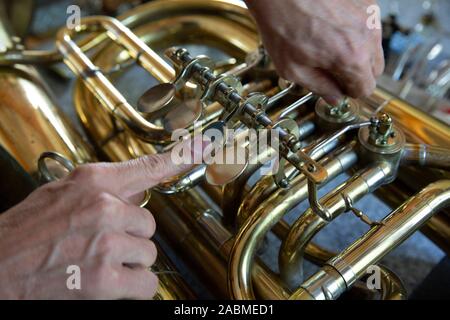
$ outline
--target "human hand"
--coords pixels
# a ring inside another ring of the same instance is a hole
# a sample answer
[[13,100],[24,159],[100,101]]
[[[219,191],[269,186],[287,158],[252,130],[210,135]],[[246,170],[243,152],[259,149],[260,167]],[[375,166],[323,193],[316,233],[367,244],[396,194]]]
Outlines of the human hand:
[[376,87],[376,78],[382,74],[385,65],[382,47],[382,35],[381,28],[370,28],[367,24],[369,17],[366,10],[372,5],[376,5],[376,0],[317,0],[313,1],[297,0],[274,1],[270,0],[245,0],[259,27],[264,44],[279,73],[283,78],[301,85],[323,97],[331,104],[337,104],[344,96],[357,97],[370,95]]
[[[158,278],[147,269],[155,262],[157,254],[154,243],[149,240],[155,232],[155,221],[149,211],[138,206],[144,191],[156,185],[166,178],[177,175],[188,169],[190,166],[174,166],[169,154],[145,157],[127,162],[112,164],[101,163],[80,166],[71,174],[62,180],[50,183],[36,190],[22,202],[0,216],[0,298],[7,299],[148,299],[153,297],[158,287]],[[81,290],[69,290],[66,283],[69,276],[66,272],[69,265],[75,265],[80,268]]]

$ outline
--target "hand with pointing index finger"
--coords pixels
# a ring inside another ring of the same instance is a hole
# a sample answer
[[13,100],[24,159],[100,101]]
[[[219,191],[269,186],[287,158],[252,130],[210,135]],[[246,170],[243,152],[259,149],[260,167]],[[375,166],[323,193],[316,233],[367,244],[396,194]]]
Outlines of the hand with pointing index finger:
[[[111,164],[102,163],[80,166],[64,179],[50,183],[37,189],[21,203],[0,215],[0,299],[149,299],[153,297],[158,287],[158,278],[147,269],[155,263],[157,252],[154,244],[150,239],[155,233],[155,220],[148,210],[138,206],[144,191],[173,176],[179,175],[191,167],[190,165],[174,165],[171,160],[171,153],[147,156],[126,162]],[[69,265],[79,268],[80,288],[68,286],[68,278],[72,275],[67,272]]]

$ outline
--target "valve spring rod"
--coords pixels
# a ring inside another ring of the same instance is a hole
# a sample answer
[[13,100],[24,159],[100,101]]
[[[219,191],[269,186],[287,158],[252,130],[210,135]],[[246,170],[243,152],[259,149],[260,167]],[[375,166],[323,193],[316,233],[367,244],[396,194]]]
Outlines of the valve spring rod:
[[[259,109],[250,103],[245,103],[242,108],[242,111],[252,117],[256,122],[258,124],[267,129],[272,129],[273,125],[272,121],[265,112]],[[203,66],[199,63],[194,63],[192,66],[192,76],[197,82],[206,86],[208,83],[212,83],[218,79],[208,67]],[[301,149],[301,142],[296,137],[280,127],[276,128],[282,142],[291,152],[296,153]],[[235,105],[239,105],[244,102],[244,98],[230,86],[223,82],[222,82],[217,85],[216,90],[227,97],[230,102]],[[189,64],[194,59],[185,49],[178,49],[172,57],[176,62],[185,65]],[[293,162],[292,164],[298,168],[300,163],[289,157],[288,161]],[[314,171],[315,167],[313,160],[308,167]],[[312,168],[310,165],[313,164]]]

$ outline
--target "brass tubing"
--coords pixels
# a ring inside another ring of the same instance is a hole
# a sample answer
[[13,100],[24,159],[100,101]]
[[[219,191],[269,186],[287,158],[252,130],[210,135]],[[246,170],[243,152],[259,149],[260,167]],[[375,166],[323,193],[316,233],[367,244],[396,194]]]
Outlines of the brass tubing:
[[[224,227],[219,218],[219,214],[210,209],[206,202],[196,190],[191,190],[177,196],[177,201],[174,201],[174,205],[178,210],[196,229],[203,237],[216,251],[224,259],[223,268],[226,269],[226,262],[230,254],[231,248],[231,244],[234,242],[232,234]],[[279,279],[258,259],[255,264],[255,270],[252,271],[252,277],[256,283],[255,288],[260,297],[264,299],[286,299],[289,295]]]
[[[258,208],[246,221],[237,234],[230,256],[230,260],[228,270],[228,282],[230,294],[233,299],[244,300],[254,299],[253,287],[250,275],[253,268],[256,251],[267,233],[286,213],[307,197],[307,183],[304,176],[302,175],[297,177],[291,189],[285,190],[279,190],[262,203]],[[330,160],[325,166],[330,179],[350,168],[357,160],[356,152],[348,150]]]
[[300,298],[305,295],[315,299],[336,299],[366,273],[368,267],[372,266],[406,240],[432,217],[438,211],[450,205],[450,180],[442,180],[431,184],[410,199],[384,219],[381,224],[372,228],[363,236],[337,256],[328,262],[327,265],[309,279],[292,295],[291,299]]
[[[42,153],[49,150],[60,153],[76,163],[82,163],[94,160],[95,156],[93,150],[88,146],[56,104],[49,90],[33,67],[20,65],[16,65],[8,67],[0,67],[0,86],[1,90],[0,99],[0,143],[27,172],[37,178],[37,160]],[[9,24],[2,6],[6,4],[2,1],[0,5],[0,46],[10,47],[14,44],[11,39],[12,35],[9,30]]]
[[[304,255],[307,260],[317,265],[322,265],[336,255],[332,252],[310,241],[305,249],[305,253]],[[286,221],[280,220],[278,224],[273,227],[272,231],[278,239],[282,242],[286,239],[289,234],[291,227]]]
[[116,19],[102,16],[82,18],[81,25],[73,29],[66,28],[61,30],[58,34],[57,39],[57,46],[64,55],[64,61],[72,70],[77,75],[79,75],[92,94],[94,94],[104,107],[133,132],[145,141],[161,143],[167,143],[171,141],[171,134],[160,127],[156,126],[147,120],[129,104],[125,98],[81,50],[73,40],[75,33],[93,29],[96,31],[99,29],[106,31],[109,36],[125,48],[130,56],[137,61],[158,80],[162,82],[169,82],[175,78],[175,70],[170,66],[157,54],[152,50],[133,33]]
[[[262,183],[257,182],[258,186],[254,188],[246,195],[244,189],[244,187],[249,179],[262,165],[258,165],[256,166],[249,166],[243,174],[239,178],[223,187],[222,198],[222,210],[224,217],[225,224],[232,226],[233,228],[241,226],[246,218],[249,211],[241,210],[243,199],[256,199],[252,202],[257,202],[254,191],[259,194],[261,193],[257,190],[252,190],[255,189],[259,189],[267,195],[270,190],[274,191],[277,187],[273,180],[273,176],[267,176],[261,178]],[[300,132],[300,140],[305,139],[314,133],[315,125],[310,121],[306,121],[304,128]],[[338,141],[335,141],[335,143],[331,143],[325,148],[318,150],[314,156],[313,154],[313,159],[319,159],[327,153],[334,149],[338,145]],[[293,166],[289,166],[288,174],[294,170]],[[267,159],[263,153],[260,158]],[[271,188],[265,184],[268,184],[273,187]],[[307,146],[304,150],[308,150]],[[260,188],[264,186],[262,191]]]
[[174,207],[173,202],[166,196],[154,193],[148,207],[154,214],[158,227],[165,239],[168,239],[173,249],[183,257],[183,261],[187,261],[191,268],[198,271],[201,275],[209,289],[217,296],[223,299],[227,297],[227,292],[224,288],[224,283],[226,283],[226,272],[222,258],[212,249],[200,235],[193,232],[192,226],[179,215],[178,208]]
[[[250,192],[246,195],[243,198],[236,214],[236,221],[239,228],[256,209],[255,207],[261,203],[270,195],[278,189],[274,181],[272,176],[263,177],[263,178],[254,185]],[[316,150],[314,154],[311,154],[311,158],[315,160],[319,160],[339,146],[341,140],[334,140],[323,147]],[[290,175],[295,168],[287,164],[285,174]],[[312,144],[302,149],[305,153],[314,148],[315,144]],[[321,137],[317,139],[321,142]]]
[[[177,0],[162,0],[158,1],[153,1],[129,10],[118,18],[126,26],[130,28],[135,28],[149,20],[160,19],[168,17],[183,11],[184,14],[201,10],[210,14],[222,14],[228,19],[234,21],[235,24],[245,28],[255,34],[256,32],[255,26],[248,14],[244,4],[242,2],[230,0],[212,0],[205,4],[205,0],[191,0],[184,3]],[[23,51],[8,51],[0,53],[0,66],[19,64],[30,64],[34,65],[41,64],[51,64],[58,63],[63,61],[63,55],[58,50],[25,50]],[[78,45],[84,53],[103,44],[109,38],[104,34],[99,34],[86,37],[78,42]],[[163,1],[164,11],[158,10]],[[233,31],[230,36],[234,36]]]
[[[243,59],[247,53],[257,48],[258,44],[258,37],[254,29],[248,27],[244,20],[251,21],[243,6],[233,1],[211,0],[167,0],[162,1],[154,1],[135,8],[122,17],[124,24],[132,27],[134,32],[146,43],[153,48],[160,50],[184,41],[197,43],[199,39],[211,46],[219,48],[228,54]],[[80,80],[75,89],[75,104],[79,117],[93,139],[112,160],[122,159],[129,153],[123,143],[132,142],[135,152],[134,156],[144,155],[148,153],[148,144],[141,141],[128,132],[124,132],[120,135],[127,138],[118,138],[115,132],[117,128],[108,111],[102,108],[98,108],[98,102]],[[107,45],[93,57],[93,62],[103,70],[109,70],[127,58],[126,50],[112,45]],[[211,104],[205,111],[205,119],[209,121],[221,114],[217,104]],[[223,30],[233,30],[233,32],[223,32]]]
[[402,165],[414,165],[442,169],[446,170],[450,170],[450,149],[436,146],[431,146],[423,144],[407,144],[403,152],[401,161]]
[[[381,287],[379,291],[381,292],[380,300],[403,300],[407,299],[407,292],[401,280],[397,275],[385,266],[379,266],[381,279],[380,282]],[[311,242],[310,242],[305,249],[304,257],[310,262],[314,263],[316,265],[321,266],[325,265],[327,261],[332,259],[337,254]],[[277,237],[283,242],[286,238],[290,230],[290,226],[285,221],[281,220],[272,230]],[[355,294],[366,293],[369,289],[364,285],[359,288],[354,287],[353,289],[359,289]]]
[[[156,193],[150,205],[153,212],[158,213],[155,217],[163,232],[177,247],[180,251],[186,254],[188,259],[211,286],[223,299],[227,296],[226,262],[231,249],[232,235],[229,231],[225,229],[218,218],[218,213],[212,211],[200,196],[196,190],[189,191],[176,196],[163,196]],[[252,274],[256,285],[258,296],[264,299],[286,299],[290,293],[284,289],[278,278],[258,260]],[[197,249],[201,252],[191,252]]]
[[[287,237],[283,242],[279,254],[279,265],[281,277],[289,287],[294,288],[300,284],[297,280],[297,276],[303,279],[303,257],[307,246],[313,237],[330,222],[323,219],[314,213],[311,208],[299,217],[292,227]],[[357,174],[337,188],[335,191],[323,197],[321,202],[331,215],[331,221],[350,209],[348,199],[355,203],[381,186],[391,178],[392,173],[391,166],[385,163],[380,163]]]

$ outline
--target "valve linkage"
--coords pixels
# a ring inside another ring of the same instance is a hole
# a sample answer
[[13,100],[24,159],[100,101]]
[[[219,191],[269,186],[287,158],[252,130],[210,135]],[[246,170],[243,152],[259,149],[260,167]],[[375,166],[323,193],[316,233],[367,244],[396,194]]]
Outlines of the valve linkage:
[[[215,76],[209,63],[203,63],[205,59],[193,58],[186,49],[179,49],[171,48],[166,53],[173,62],[182,68],[180,75],[177,79],[178,83],[182,76],[184,82],[191,81],[200,86],[205,99],[205,93],[207,93],[207,99],[221,103],[225,109],[226,119],[228,121],[239,118],[245,124],[252,127],[261,127],[266,129],[278,131],[281,148],[281,155],[295,167],[311,180],[318,184],[326,180],[327,172],[322,166],[301,150],[301,141],[293,134],[281,126],[275,126],[265,111],[265,107],[264,103],[255,104],[250,101],[252,99],[242,97],[228,76]],[[245,120],[251,118],[251,123]],[[268,98],[263,100],[268,101]]]

